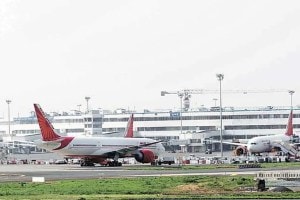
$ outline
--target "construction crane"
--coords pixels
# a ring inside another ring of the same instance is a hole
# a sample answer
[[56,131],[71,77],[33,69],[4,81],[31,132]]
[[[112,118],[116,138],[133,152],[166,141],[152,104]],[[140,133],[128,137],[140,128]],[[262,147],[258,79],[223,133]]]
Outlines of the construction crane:
[[[190,99],[192,94],[215,94],[220,92],[219,90],[215,90],[199,89],[182,89],[184,90],[174,91],[161,91],[161,96],[164,96],[169,94],[173,94],[178,95],[183,103],[184,110],[187,111],[190,107]],[[281,90],[271,89],[265,89],[261,90],[222,90],[222,93],[240,93],[244,94],[253,93],[268,93],[283,92],[287,92],[291,94],[291,96],[294,92],[293,90],[279,89]]]

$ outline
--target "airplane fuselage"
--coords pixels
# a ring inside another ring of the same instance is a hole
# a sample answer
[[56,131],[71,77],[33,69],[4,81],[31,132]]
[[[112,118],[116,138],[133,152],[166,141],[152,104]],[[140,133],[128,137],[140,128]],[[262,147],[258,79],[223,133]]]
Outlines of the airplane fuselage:
[[284,135],[280,134],[276,135],[268,136],[263,136],[255,137],[249,140],[247,144],[247,150],[251,153],[256,153],[271,152],[274,147],[276,147],[276,143],[285,142],[290,142],[291,140],[291,136]]
[[[152,143],[156,141],[151,139],[145,138],[133,138],[111,137],[66,137],[62,139],[55,141],[37,141],[36,144],[41,148],[47,149],[47,150],[58,153],[62,155],[73,157],[80,157],[89,156],[93,157],[102,156],[109,158],[113,158],[117,154],[119,154],[119,157],[127,157],[131,156],[136,153],[137,149],[136,148],[130,149],[130,148],[142,145],[146,143]],[[164,152],[164,146],[160,143],[156,143],[140,149],[148,149],[152,151],[155,155],[159,155],[160,153]],[[118,149],[125,149],[128,148],[127,152],[122,152],[118,153]]]

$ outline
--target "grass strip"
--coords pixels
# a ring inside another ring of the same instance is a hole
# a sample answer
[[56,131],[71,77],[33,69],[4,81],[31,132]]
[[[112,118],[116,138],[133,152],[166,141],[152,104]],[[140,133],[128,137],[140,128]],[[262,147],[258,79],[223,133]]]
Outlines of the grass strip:
[[294,199],[299,197],[300,193],[287,192],[283,193],[261,192],[256,192],[255,189],[256,182],[254,181],[253,176],[241,176],[196,176],[162,177],[117,178],[108,178],[85,180],[72,180],[54,181],[43,183],[0,183],[0,200],[13,199],[65,199],[88,200],[97,199],[192,199],[207,198],[222,199],[226,198],[235,199],[255,199],[259,198],[278,199]]

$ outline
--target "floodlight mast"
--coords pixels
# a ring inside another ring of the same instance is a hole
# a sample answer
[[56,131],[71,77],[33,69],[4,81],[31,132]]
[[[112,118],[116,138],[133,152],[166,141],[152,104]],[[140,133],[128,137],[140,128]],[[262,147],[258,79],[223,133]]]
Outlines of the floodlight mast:
[[221,87],[222,83],[221,85],[223,78],[224,80],[224,75],[222,74],[216,74],[217,77],[219,82],[219,94],[220,102],[219,100],[220,106],[219,105],[220,109],[219,107],[220,111],[220,144],[221,158],[223,158],[223,135],[222,130],[223,129],[222,125],[223,127],[222,122],[222,92],[221,88],[223,87]]
[[[181,91],[173,92],[161,91],[161,96],[165,96],[165,94],[177,94],[180,99],[180,134],[182,137],[183,131],[182,118],[182,114],[183,110],[182,107],[183,97],[186,98],[186,94],[187,95],[189,99],[190,95]],[[185,141],[185,137],[184,135],[184,139]]]
[[89,101],[91,97],[87,96],[85,97],[86,103],[86,113],[89,113]]
[[293,90],[289,90],[288,92],[290,95],[291,96],[290,99],[291,110],[293,110],[293,94],[296,92]]
[[7,101],[6,99],[6,102],[8,106],[8,134],[11,138],[11,142],[13,140],[11,132],[11,128],[10,125],[11,127],[10,114],[10,104],[12,101],[8,99]]

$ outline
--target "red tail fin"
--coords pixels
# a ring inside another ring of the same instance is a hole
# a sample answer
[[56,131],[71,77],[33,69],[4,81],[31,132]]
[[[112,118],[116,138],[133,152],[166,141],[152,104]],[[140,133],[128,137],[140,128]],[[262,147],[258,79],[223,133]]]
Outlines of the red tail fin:
[[43,141],[52,141],[57,139],[61,137],[57,134],[56,134],[54,129],[52,125],[46,117],[45,114],[41,108],[38,104],[34,104],[34,106],[36,114],[40,128],[42,136]]
[[124,137],[128,138],[132,138],[133,136],[133,120],[134,122],[133,114],[131,114],[129,119],[127,125],[124,135]]
[[293,112],[292,109],[289,116],[288,123],[286,129],[285,135],[290,136],[294,135],[293,134]]

